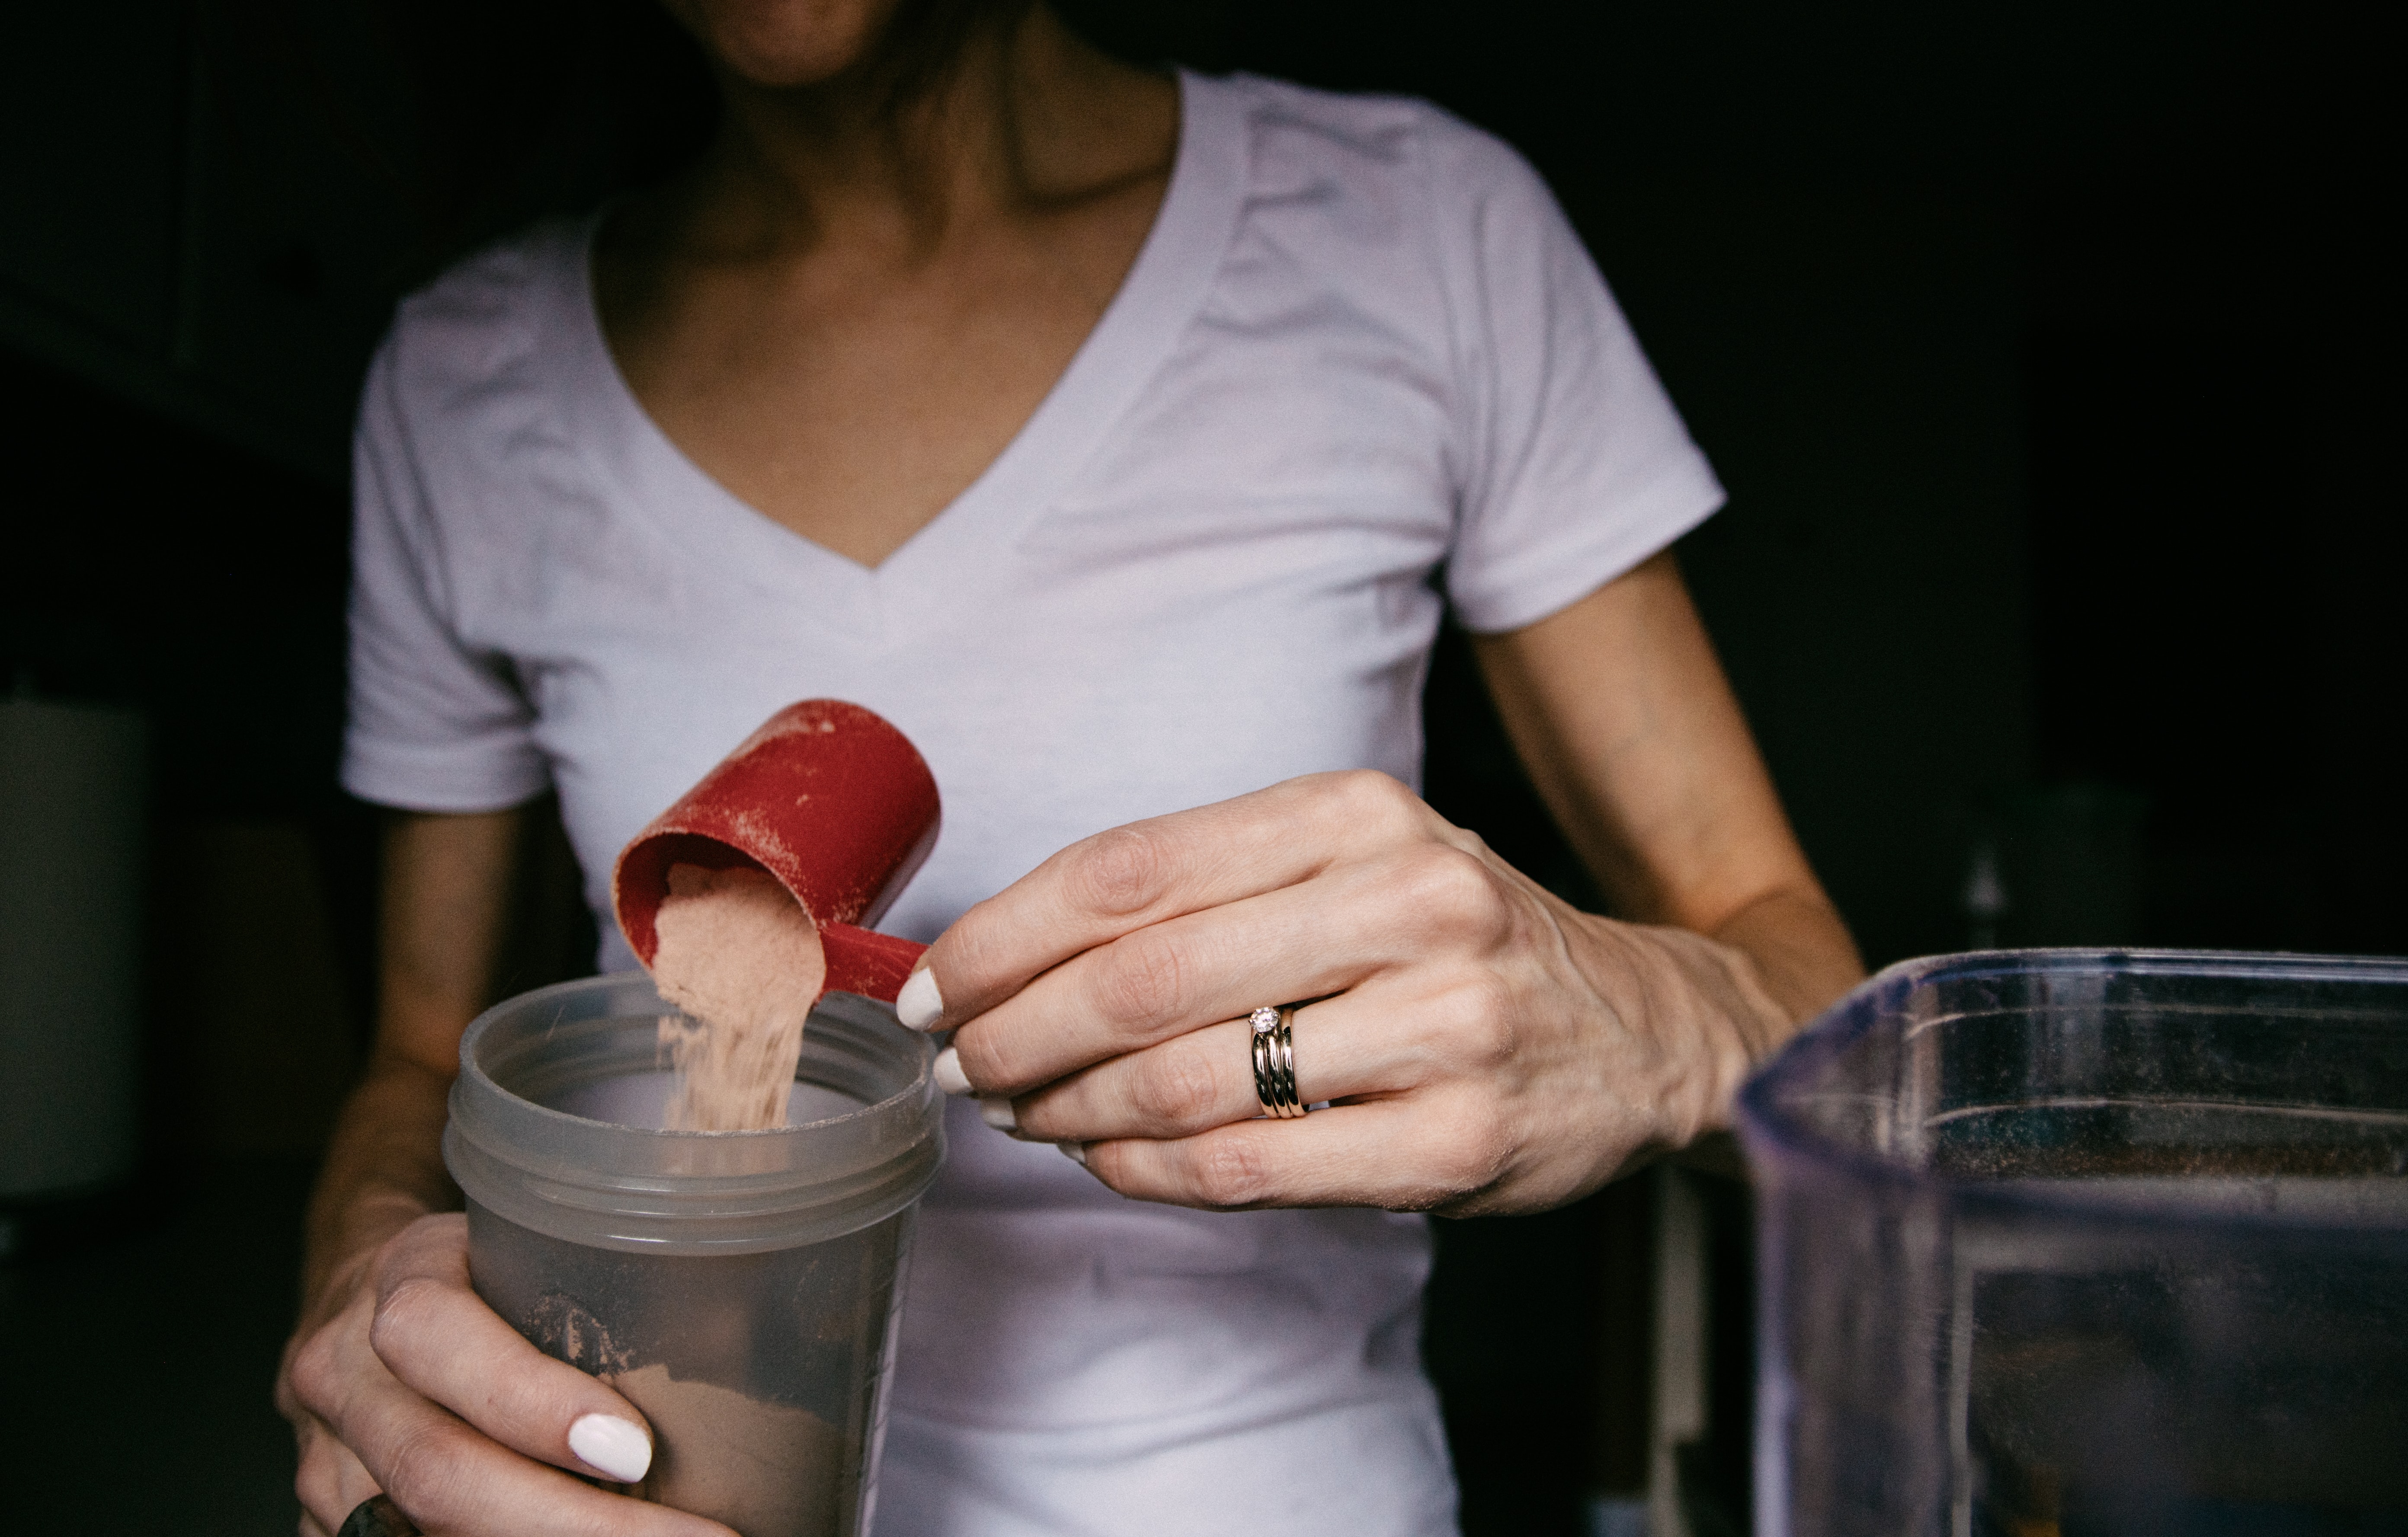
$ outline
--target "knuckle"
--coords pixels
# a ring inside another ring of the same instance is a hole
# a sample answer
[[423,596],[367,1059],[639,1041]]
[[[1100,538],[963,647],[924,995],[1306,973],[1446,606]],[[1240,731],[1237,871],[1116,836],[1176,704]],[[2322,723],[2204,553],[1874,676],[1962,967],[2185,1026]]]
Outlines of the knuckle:
[[1018,1085],[1005,1052],[997,1048],[987,1031],[973,1034],[965,1031],[954,1037],[953,1045],[959,1066],[976,1092],[981,1095],[1006,1091]]
[[1451,1117],[1432,1174],[1452,1197],[1480,1189],[1497,1181],[1510,1159],[1511,1138],[1502,1115],[1495,1106],[1477,1103],[1460,1106]]
[[1106,914],[1124,915],[1140,910],[1155,901],[1168,883],[1172,860],[1161,835],[1141,824],[1113,829],[1087,840],[1070,861],[1066,875],[1074,902]]
[[1498,917],[1501,907],[1494,875],[1477,855],[1443,843],[1430,843],[1417,847],[1405,857],[1399,883],[1406,898],[1426,920],[1451,930],[1485,931]]
[[1493,853],[1491,847],[1480,834],[1472,830],[1445,823],[1440,835],[1442,841],[1476,858]]
[[1271,1187],[1268,1165],[1254,1139],[1240,1135],[1228,1135],[1210,1139],[1199,1148],[1194,1173],[1197,1196],[1205,1205],[1230,1210],[1257,1204],[1268,1198]]
[[931,966],[939,967],[948,1006],[972,1013],[982,1004],[984,989],[996,979],[1010,976],[1018,960],[1016,947],[1020,941],[1011,905],[997,897],[989,897],[969,906],[931,946]]
[[1466,1065],[1476,1071],[1492,1070],[1509,1062],[1517,1053],[1520,1038],[1512,993],[1501,978],[1484,975],[1464,985],[1458,1016],[1449,1027],[1448,1038]]
[[1015,1032],[980,1028],[956,1033],[953,1043],[959,1065],[978,1096],[1015,1095],[1036,1086],[1053,1074],[1043,1066],[1042,1042],[1032,1042]]
[[408,1275],[381,1286],[369,1326],[369,1343],[379,1356],[391,1361],[395,1352],[406,1347],[439,1307],[439,1287],[430,1276]]
[[1190,966],[1182,946],[1168,936],[1147,929],[1116,940],[1104,952],[1096,983],[1097,1005],[1109,1019],[1142,1029],[1175,1023],[1182,1018],[1190,990]]
[[418,1523],[441,1525],[453,1509],[462,1473],[458,1459],[452,1454],[454,1438],[447,1425],[431,1422],[408,1428],[394,1442],[378,1484],[390,1498]]
[[380,1292],[398,1279],[413,1274],[421,1264],[423,1256],[437,1236],[437,1216],[427,1216],[417,1218],[384,1240],[375,1251],[367,1271],[373,1284]]
[[1208,1122],[1219,1101],[1218,1084],[1210,1065],[1191,1051],[1170,1049],[1155,1052],[1141,1067],[1131,1092],[1140,1115],[1154,1123],[1173,1128],[1189,1128]]
[[1360,769],[1345,771],[1333,776],[1331,790],[1338,814],[1350,824],[1390,836],[1420,831],[1426,812],[1424,803],[1409,788],[1390,775],[1376,770]]
[[316,1415],[328,1413],[337,1396],[335,1378],[335,1347],[331,1329],[320,1329],[300,1344],[292,1358],[288,1374],[292,1388],[301,1406]]

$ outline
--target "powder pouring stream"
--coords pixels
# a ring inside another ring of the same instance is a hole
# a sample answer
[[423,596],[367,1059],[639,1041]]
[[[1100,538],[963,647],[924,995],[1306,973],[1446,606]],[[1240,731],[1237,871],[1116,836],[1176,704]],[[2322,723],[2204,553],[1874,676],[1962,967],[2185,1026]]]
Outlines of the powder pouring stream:
[[595,977],[523,995],[486,1012],[466,1032],[444,1143],[447,1164],[468,1200],[471,1278],[480,1295],[542,1350],[610,1380],[652,1423],[656,1455],[638,1495],[723,1521],[746,1537],[849,1537],[867,1527],[914,1205],[942,1160],[941,1098],[932,1079],[932,1043],[895,1023],[890,1003],[921,947],[868,930],[934,845],[939,815],[934,779],[906,738],[867,709],[810,700],[781,711],[628,845],[613,875],[621,927],[653,975]]
[[674,1131],[761,1131],[784,1124],[807,1015],[823,989],[826,960],[816,929],[796,901],[765,872],[742,867],[716,870],[679,863],[668,870],[669,893],[655,924],[661,940],[651,969],[663,998],[681,1011],[660,1020],[661,1043],[669,1054],[674,1077],[662,1128]]

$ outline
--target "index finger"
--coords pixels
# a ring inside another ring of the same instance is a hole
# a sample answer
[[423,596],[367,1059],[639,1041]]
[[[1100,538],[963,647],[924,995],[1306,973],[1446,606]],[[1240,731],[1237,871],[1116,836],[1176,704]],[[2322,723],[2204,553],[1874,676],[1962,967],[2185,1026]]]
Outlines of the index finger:
[[1072,957],[1154,923],[1290,886],[1316,875],[1345,854],[1442,824],[1411,790],[1389,776],[1370,770],[1306,776],[1220,803],[1132,823],[1089,837],[1057,853],[1003,891],[974,905],[936,941],[896,1001],[903,1022],[924,1031],[958,1026],[1015,995],[1034,978]]

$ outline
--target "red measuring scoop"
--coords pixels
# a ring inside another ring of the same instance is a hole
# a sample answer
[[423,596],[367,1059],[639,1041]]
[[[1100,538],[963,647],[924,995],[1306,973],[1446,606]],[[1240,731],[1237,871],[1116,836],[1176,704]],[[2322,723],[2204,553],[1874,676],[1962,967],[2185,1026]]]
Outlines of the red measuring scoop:
[[658,946],[655,923],[672,865],[681,863],[711,869],[749,866],[763,870],[784,887],[819,929],[827,964],[825,990],[858,993],[891,1003],[924,946],[869,930],[924,862],[936,842],[941,818],[938,789],[924,759],[898,729],[865,707],[840,701],[813,698],[782,708],[635,837],[618,856],[613,874],[614,906],[621,930],[640,961],[650,967]]

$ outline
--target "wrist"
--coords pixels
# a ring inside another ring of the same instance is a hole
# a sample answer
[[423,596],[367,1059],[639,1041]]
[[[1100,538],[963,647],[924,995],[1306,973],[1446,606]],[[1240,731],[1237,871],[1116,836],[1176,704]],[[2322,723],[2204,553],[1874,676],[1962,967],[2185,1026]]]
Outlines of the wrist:
[[1792,1028],[1788,1013],[1765,985],[1752,958],[1736,946],[1679,927],[1627,922],[1595,915],[1581,915],[1591,935],[1583,970],[1613,1027],[1646,1044],[1642,1059],[1656,1063],[1655,1082],[1642,1087],[1656,1124],[1648,1142],[1650,1151],[1677,1152],[1703,1135],[1727,1127],[1737,1091],[1757,1061],[1784,1040]]

